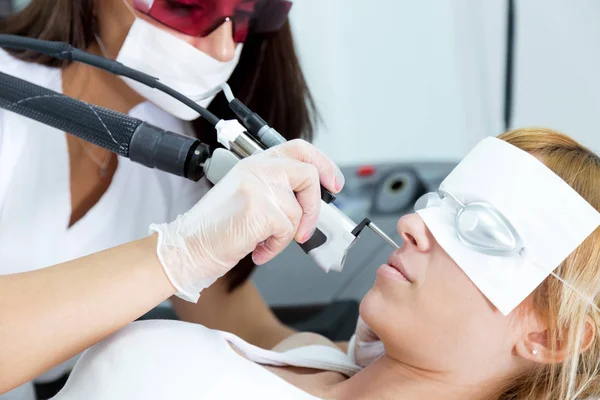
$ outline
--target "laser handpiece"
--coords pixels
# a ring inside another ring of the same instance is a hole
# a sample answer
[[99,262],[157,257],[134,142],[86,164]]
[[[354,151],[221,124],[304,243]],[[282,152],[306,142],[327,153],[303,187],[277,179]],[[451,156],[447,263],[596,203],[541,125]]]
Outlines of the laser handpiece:
[[401,247],[395,243],[386,233],[377,226],[368,218],[364,218],[356,227],[353,231],[353,235],[354,233],[356,237],[360,234],[365,227],[368,227],[376,234],[389,244],[396,249],[398,249]]
[[[326,272],[333,270],[338,272],[342,270],[348,251],[354,244],[364,228],[368,227],[381,237],[394,248],[400,248],[396,243],[379,228],[367,218],[357,224],[330,202],[322,197],[322,203],[316,231],[308,241],[300,245],[304,252],[311,256],[319,267]],[[226,149],[218,149],[214,151],[212,157],[205,163],[204,170],[207,179],[215,184],[223,178],[240,159],[265,150],[255,140],[248,135],[244,127],[237,120],[231,121],[221,121],[216,127],[219,142],[224,145]]]
[[[164,85],[155,78],[108,59],[74,48],[66,43],[46,41],[10,35],[0,35],[0,47],[34,50],[59,59],[82,62],[134,80],[162,91],[192,108],[213,125],[220,125],[219,141],[235,153],[214,151],[212,162],[204,163],[209,155],[210,149],[195,139],[171,133],[123,115],[75,100],[32,84],[0,73],[0,84],[3,78],[10,89],[0,101],[0,106],[58,129],[62,129],[151,168],[156,168],[195,180],[201,179],[204,171],[222,170],[223,164],[231,169],[239,159],[263,150],[258,141],[268,148],[285,142],[285,138],[233,96],[227,85],[223,87],[231,108],[247,127],[249,132],[257,141],[251,138],[237,121],[221,121],[213,114],[182,94]],[[312,256],[325,271],[342,269],[346,254],[364,227],[368,226],[376,233],[394,247],[399,247],[368,219],[356,224],[332,204],[335,197],[321,186],[323,205],[316,231],[312,238],[301,246],[305,252]],[[38,99],[35,103],[21,103],[23,99]],[[229,158],[229,164],[220,162],[224,154]],[[229,140],[223,140],[223,135],[230,135]],[[77,112],[61,112],[66,108]],[[79,118],[83,113],[87,118]],[[213,176],[212,183],[218,181]]]

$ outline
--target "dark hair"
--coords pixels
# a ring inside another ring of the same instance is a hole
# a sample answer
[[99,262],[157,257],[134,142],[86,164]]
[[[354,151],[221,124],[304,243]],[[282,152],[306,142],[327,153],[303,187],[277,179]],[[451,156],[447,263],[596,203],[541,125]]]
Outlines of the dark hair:
[[[252,110],[256,112],[287,139],[303,138],[308,141],[312,140],[314,123],[317,116],[315,106],[303,75],[295,50],[289,21],[276,33],[262,35],[250,35],[247,39],[238,65],[229,81],[231,87],[235,95]],[[18,13],[0,20],[0,33],[13,34],[47,40],[67,42],[77,48],[85,49],[95,42],[95,34],[94,0],[32,0],[30,4]],[[233,291],[250,277],[255,267],[249,255],[228,273],[229,290]],[[64,67],[68,62],[57,60],[35,52],[10,50],[11,54],[22,60],[57,67]],[[204,142],[217,146],[214,130],[205,120],[199,119],[193,123],[197,135]],[[221,93],[208,108],[219,117],[231,119],[235,116],[230,110],[224,97]]]

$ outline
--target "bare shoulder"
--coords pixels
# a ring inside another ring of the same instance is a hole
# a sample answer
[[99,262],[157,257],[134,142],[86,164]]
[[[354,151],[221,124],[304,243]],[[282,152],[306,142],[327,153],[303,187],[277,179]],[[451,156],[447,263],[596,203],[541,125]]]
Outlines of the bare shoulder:
[[318,345],[330,347],[342,351],[342,349],[333,342],[327,338],[321,335],[315,333],[307,332],[302,332],[293,335],[287,338],[275,346],[272,350],[278,352],[283,352],[302,347],[313,345]]

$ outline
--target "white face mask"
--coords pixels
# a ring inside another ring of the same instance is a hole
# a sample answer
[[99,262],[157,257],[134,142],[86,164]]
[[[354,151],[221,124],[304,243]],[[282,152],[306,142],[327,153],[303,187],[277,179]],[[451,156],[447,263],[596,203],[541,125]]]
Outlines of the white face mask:
[[[188,97],[204,107],[208,106],[215,96],[198,101],[204,94],[228,81],[239,61],[243,45],[238,44],[233,60],[226,62],[221,62],[213,58],[177,37],[139,18],[136,18],[118,55],[117,61],[129,67],[158,78],[161,82]],[[127,78],[123,78],[126,83],[140,95],[174,116],[183,120],[190,121],[198,118],[199,114],[184,104],[164,93]]]

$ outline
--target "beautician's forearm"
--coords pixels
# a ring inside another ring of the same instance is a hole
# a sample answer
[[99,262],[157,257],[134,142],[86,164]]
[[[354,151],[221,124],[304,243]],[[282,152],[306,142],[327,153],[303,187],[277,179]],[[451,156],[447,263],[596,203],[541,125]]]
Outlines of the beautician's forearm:
[[175,293],[175,289],[170,283],[163,271],[156,255],[156,238],[151,237],[83,258],[37,271],[0,277],[0,394],[5,392],[33,378],[84,350],[136,319]]

